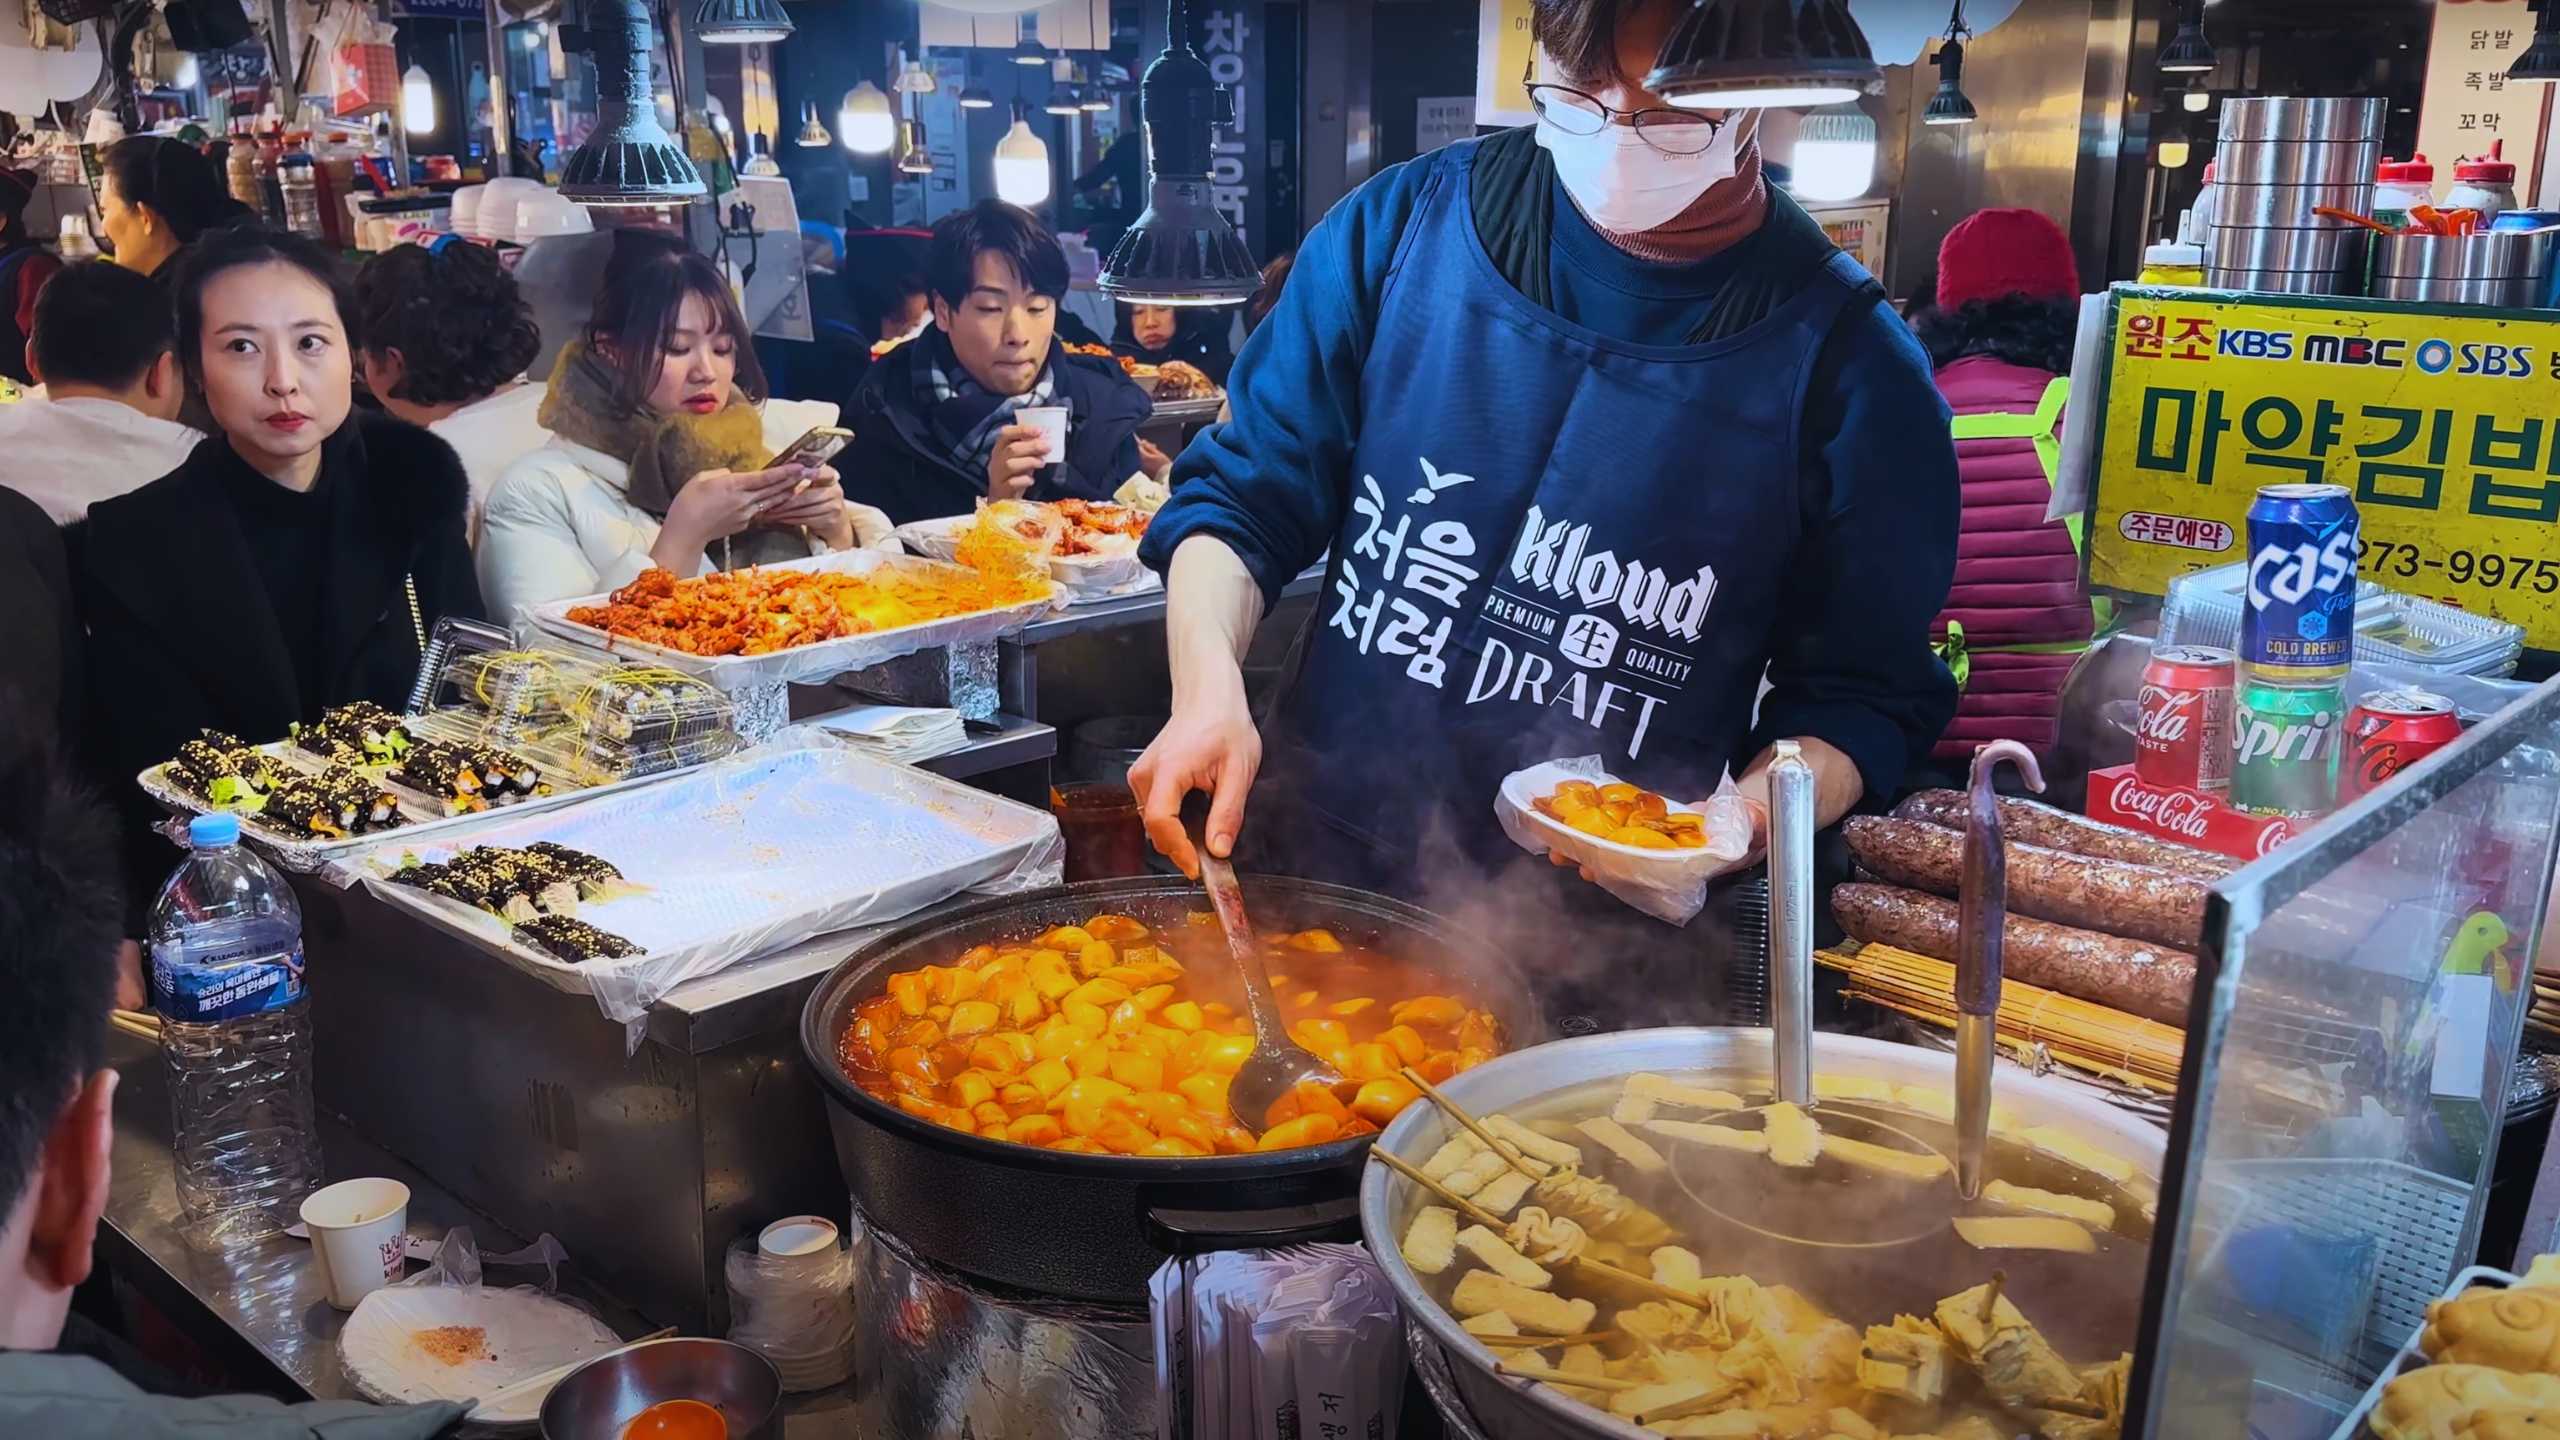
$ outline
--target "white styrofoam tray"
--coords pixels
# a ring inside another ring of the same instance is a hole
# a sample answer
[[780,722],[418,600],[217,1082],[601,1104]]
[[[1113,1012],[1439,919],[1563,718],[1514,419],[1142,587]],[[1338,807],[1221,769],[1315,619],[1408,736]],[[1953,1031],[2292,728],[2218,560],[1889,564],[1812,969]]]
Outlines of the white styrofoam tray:
[[[1064,844],[1055,820],[1048,812],[795,732],[794,736],[637,790],[522,817],[494,812],[411,845],[395,834],[339,863],[372,893],[566,991],[591,993],[608,1016],[627,1025],[676,985],[822,934],[890,921],[964,891],[999,894],[1056,885],[1062,876]],[[410,856],[437,862],[475,844],[520,847],[546,839],[615,864],[637,892],[579,903],[577,918],[644,947],[644,955],[570,965],[514,940],[506,922],[479,910],[387,879]]]
[[[1053,584],[1050,595],[1003,608],[828,640],[759,655],[700,656],[619,636],[568,620],[571,609],[608,602],[609,593],[539,604],[524,612],[536,627],[592,649],[645,658],[732,692],[789,683],[813,683],[928,649],[993,640],[1012,633],[1057,608],[1066,597],[1063,589]],[[857,549],[758,568],[866,575],[885,568],[946,573],[957,568],[936,560]]]

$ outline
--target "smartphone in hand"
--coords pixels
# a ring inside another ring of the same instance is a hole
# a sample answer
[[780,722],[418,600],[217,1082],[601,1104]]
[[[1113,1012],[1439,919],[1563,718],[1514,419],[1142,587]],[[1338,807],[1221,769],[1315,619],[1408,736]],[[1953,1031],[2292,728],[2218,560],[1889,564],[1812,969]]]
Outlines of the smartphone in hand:
[[[776,455],[767,468],[796,465],[812,471],[824,465],[851,443],[854,437],[850,430],[831,426],[817,426],[805,433]],[[806,487],[807,481],[805,477],[793,493]]]

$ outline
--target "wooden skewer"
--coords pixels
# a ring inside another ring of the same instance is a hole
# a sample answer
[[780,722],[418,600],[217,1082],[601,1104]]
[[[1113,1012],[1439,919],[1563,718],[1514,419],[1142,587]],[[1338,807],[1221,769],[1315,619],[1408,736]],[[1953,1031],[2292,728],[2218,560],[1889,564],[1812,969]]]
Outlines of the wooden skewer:
[[2005,1282],[2005,1269],[1995,1269],[1986,1290],[1985,1298],[1981,1308],[1980,1322],[1988,1332],[1994,1324],[1997,1308]]
[[145,1039],[157,1041],[163,1037],[158,1016],[149,1013],[116,1009],[110,1011],[109,1024],[117,1031]]
[[1599,1376],[1577,1375],[1543,1366],[1534,1366],[1506,1360],[1496,1366],[1497,1373],[1511,1377],[1607,1392],[1623,1392],[1643,1388],[1648,1382]]
[[1417,1088],[1447,1115],[1465,1128],[1515,1170],[1532,1179],[1543,1178],[1541,1172],[1530,1169],[1525,1156],[1513,1146],[1493,1135],[1461,1107],[1447,1097],[1414,1067],[1406,1066],[1401,1071],[1402,1078]]
[[1479,1341],[1490,1346],[1500,1345],[1517,1346],[1532,1350],[1588,1344],[1595,1345],[1623,1338],[1623,1332],[1615,1329],[1552,1337],[1522,1334],[1514,1336],[1476,1336]]
[[1658,1422],[1691,1417],[1724,1408],[1741,1387],[1739,1382],[1727,1381],[1698,1396],[1638,1414],[1633,1418],[1638,1426],[1649,1426]]
[[[1372,1146],[1369,1155],[1420,1185],[1476,1223],[1498,1232],[1507,1228],[1508,1221],[1468,1199],[1455,1194],[1439,1182],[1429,1178],[1409,1162],[1379,1146]],[[1568,1263],[1650,1295],[1704,1311],[1713,1308],[1707,1300],[1689,1292],[1587,1256],[1575,1256]]]
[[2089,1419],[2107,1419],[2111,1413],[2104,1404],[2080,1399],[2055,1397],[2032,1400],[2024,1403],[2026,1408]]

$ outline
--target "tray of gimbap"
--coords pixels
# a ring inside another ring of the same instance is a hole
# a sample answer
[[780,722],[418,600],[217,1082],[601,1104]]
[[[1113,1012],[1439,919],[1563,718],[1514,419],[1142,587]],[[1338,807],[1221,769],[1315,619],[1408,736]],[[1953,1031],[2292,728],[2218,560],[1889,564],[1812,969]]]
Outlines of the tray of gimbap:
[[142,771],[136,781],[158,804],[180,816],[220,810],[240,815],[245,834],[290,870],[312,871],[391,832],[442,831],[501,808],[543,809],[588,795],[649,783],[660,776],[642,776],[584,787],[506,748],[469,740],[429,737],[414,718],[398,716],[368,701],[333,707],[283,740],[255,746],[215,730],[185,743],[171,759]]

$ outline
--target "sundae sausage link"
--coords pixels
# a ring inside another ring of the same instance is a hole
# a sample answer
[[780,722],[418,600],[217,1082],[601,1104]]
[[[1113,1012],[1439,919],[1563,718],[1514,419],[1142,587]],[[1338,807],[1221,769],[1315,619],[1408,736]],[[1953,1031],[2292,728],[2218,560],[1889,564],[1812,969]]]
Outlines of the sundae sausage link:
[[[2184,1026],[2196,980],[2196,958],[2187,952],[2011,914],[2002,928],[2006,977],[2173,1026]],[[1955,901],[1902,888],[1849,883],[1834,890],[1833,909],[1843,928],[1856,939],[1892,946],[1953,963],[1957,953],[1958,907]]]
[[[2004,846],[2010,909],[2037,918],[2194,950],[2201,942],[2207,888],[2202,882],[2162,869],[2109,860],[2013,841]],[[1966,841],[1961,833],[1918,820],[1860,816],[1844,821],[1843,832],[1855,860],[1886,882],[1949,897],[1958,896]]]
[[[2009,840],[2105,859],[2155,867],[2204,881],[2218,880],[2241,867],[2239,861],[2078,815],[2037,801],[2006,796],[1999,801],[2004,833]],[[1915,793],[1894,809],[1893,816],[1960,830],[1968,807],[1967,796],[1953,789],[1932,789]]]

